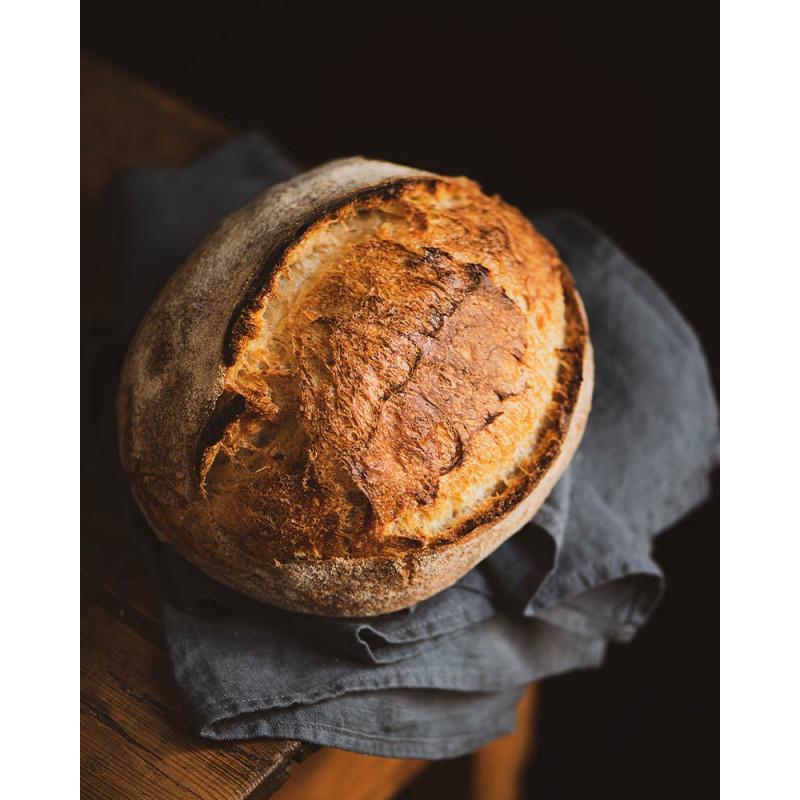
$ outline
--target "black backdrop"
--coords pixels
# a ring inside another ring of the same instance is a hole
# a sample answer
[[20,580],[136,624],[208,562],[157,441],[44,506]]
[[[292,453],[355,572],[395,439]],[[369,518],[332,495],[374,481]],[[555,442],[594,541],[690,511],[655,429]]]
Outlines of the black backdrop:
[[[83,47],[184,98],[202,110],[238,128],[262,128],[303,166],[350,153],[378,157],[452,174],[467,174],[527,212],[569,206],[593,220],[654,276],[698,330],[718,376],[718,58],[716,6],[699,2],[467,2],[317,3],[220,1],[213,5],[83,2]],[[716,498],[660,539],[655,553],[667,572],[668,594],[650,625],[631,646],[613,648],[603,671],[549,680],[543,691],[537,758],[528,779],[532,798],[573,798],[589,791],[618,798],[696,796],[702,780],[716,778],[718,704],[717,637],[718,515]]]

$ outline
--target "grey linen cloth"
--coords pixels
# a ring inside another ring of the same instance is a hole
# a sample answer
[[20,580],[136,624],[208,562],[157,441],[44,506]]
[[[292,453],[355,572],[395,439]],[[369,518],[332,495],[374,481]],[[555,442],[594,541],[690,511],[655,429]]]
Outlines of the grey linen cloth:
[[[251,601],[212,581],[145,532],[141,537],[151,554],[162,593],[166,639],[177,679],[197,731],[210,738],[285,737],[386,756],[434,759],[466,753],[513,728],[516,703],[525,684],[557,673],[601,665],[608,641],[628,641],[646,621],[663,592],[663,576],[651,557],[651,540],[708,496],[708,474],[718,462],[718,413],[708,370],[697,337],[658,287],[600,232],[572,213],[555,213],[533,218],[538,229],[552,241],[571,270],[588,311],[596,362],[596,386],[588,429],[575,459],[533,521],[449,589],[409,609],[372,618],[344,620],[296,614]],[[136,168],[120,175],[112,191],[112,209],[120,279],[120,318],[129,332],[163,282],[218,219],[297,170],[267,139],[254,133],[233,141],[187,168]]]

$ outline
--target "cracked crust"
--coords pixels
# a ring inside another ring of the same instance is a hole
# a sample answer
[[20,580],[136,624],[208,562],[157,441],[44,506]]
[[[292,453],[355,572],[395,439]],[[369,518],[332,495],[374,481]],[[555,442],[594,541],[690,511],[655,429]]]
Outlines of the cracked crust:
[[250,596],[293,610],[339,617],[385,613],[413,604],[452,584],[532,517],[566,467],[583,433],[590,406],[593,366],[585,313],[568,271],[551,247],[513,207],[483,194],[474,182],[356,158],[332,162],[272,189],[222,223],[169,282],[142,323],[127,356],[118,397],[120,449],[138,503],[159,536],[215,578]]

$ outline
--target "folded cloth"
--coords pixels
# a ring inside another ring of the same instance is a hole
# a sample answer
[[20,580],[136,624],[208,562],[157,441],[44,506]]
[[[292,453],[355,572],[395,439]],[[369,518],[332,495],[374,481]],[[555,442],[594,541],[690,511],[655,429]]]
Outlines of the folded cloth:
[[[708,371],[697,337],[658,287],[601,233],[572,213],[553,213],[533,219],[571,269],[587,309],[596,361],[596,385],[588,428],[574,461],[533,521],[449,589],[409,609],[369,619],[332,619],[292,613],[252,601],[216,583],[143,532],[162,591],[166,637],[176,676],[198,731],[209,738],[286,737],[381,755],[432,759],[463,754],[512,729],[515,703],[524,684],[561,672],[600,665],[608,640],[628,641],[649,617],[663,590],[663,576],[651,557],[651,539],[702,501],[708,493],[708,473],[718,462],[718,413]],[[120,278],[120,321],[129,331],[162,284],[216,220],[295,171],[291,163],[259,134],[234,140],[195,164],[182,168],[138,168],[121,174],[113,187],[112,208]]]

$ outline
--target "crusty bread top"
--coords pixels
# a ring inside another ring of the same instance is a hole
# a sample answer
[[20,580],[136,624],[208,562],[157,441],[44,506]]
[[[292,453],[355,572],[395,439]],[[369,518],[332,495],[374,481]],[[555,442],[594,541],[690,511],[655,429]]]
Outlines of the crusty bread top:
[[258,301],[238,322],[236,358],[227,371],[218,416],[225,424],[211,423],[220,439],[207,442],[201,470],[205,493],[221,526],[277,559],[372,555],[416,548],[456,537],[464,524],[506,490],[535,448],[538,430],[549,409],[564,335],[564,312],[560,265],[552,250],[517,212],[496,199],[487,198],[470,180],[407,182],[393,191],[360,197],[317,220],[286,253]]
[[[514,209],[465,178],[447,178],[382,162],[349,159],[332,163],[273,189],[224,222],[167,285],[144,321],[129,352],[119,393],[120,447],[138,501],[159,534],[232,585],[255,573],[258,564],[315,563],[330,559],[397,558],[451,544],[506,513],[527,496],[559,453],[580,383],[586,337],[585,322],[571,279],[551,245]],[[260,595],[281,603],[266,589]]]

